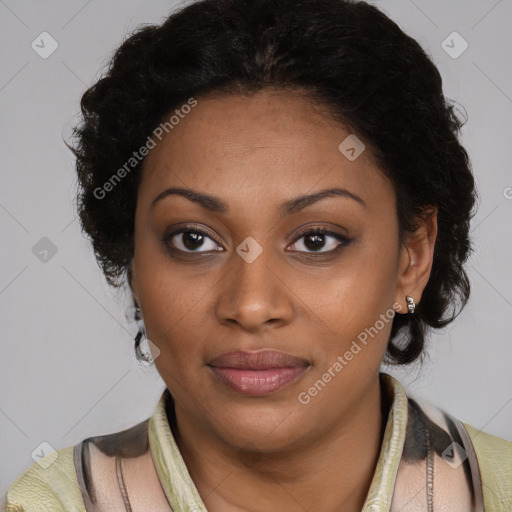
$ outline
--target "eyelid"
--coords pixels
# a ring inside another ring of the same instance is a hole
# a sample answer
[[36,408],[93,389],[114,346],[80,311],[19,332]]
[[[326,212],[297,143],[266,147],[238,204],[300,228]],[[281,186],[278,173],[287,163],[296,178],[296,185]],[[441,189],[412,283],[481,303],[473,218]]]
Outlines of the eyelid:
[[295,238],[294,242],[300,238],[308,234],[312,234],[317,233],[339,237],[344,237],[342,238],[348,239],[348,237],[338,232],[326,227],[317,225],[309,225],[298,233]]
[[206,228],[197,224],[191,223],[185,223],[187,224],[180,225],[180,224],[173,226],[173,228],[165,231],[161,241],[165,241],[177,234],[185,232],[197,232],[201,234],[206,235],[219,245],[222,245],[215,234],[214,234]]

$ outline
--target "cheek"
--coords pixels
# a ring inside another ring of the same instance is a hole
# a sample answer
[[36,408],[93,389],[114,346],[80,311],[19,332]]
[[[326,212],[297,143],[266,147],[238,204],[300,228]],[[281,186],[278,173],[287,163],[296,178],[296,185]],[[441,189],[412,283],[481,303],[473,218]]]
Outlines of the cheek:
[[179,369],[182,362],[191,356],[195,346],[200,346],[200,337],[204,331],[204,314],[201,310],[212,292],[211,288],[208,284],[207,278],[191,280],[183,270],[183,266],[177,266],[161,249],[156,251],[154,241],[152,246],[139,244],[140,249],[135,251],[134,266],[137,278],[137,292],[142,310],[147,336],[160,349],[160,355],[155,362],[157,367]]
[[291,271],[288,276],[287,282],[296,295],[321,318],[335,323],[356,322],[370,318],[377,312],[382,312],[392,305],[397,279],[396,254],[374,242],[365,242],[349,248],[343,256],[339,264],[328,269],[301,272],[300,278]]
[[[353,359],[364,365],[366,360],[374,367],[383,356],[386,348],[394,313],[393,306],[397,276],[396,271],[396,255],[390,251],[386,252],[368,244],[352,249],[352,253],[345,258],[343,264],[328,273],[316,273],[316,275],[307,275],[292,288],[296,294],[306,306],[303,311],[316,326],[314,330],[318,343],[315,350],[323,366],[331,362],[348,350],[359,353]],[[352,342],[361,346],[361,352]]]
[[187,283],[176,280],[159,279],[145,288],[148,297],[144,303],[144,320],[148,337],[158,346],[163,356],[160,365],[165,361],[174,366],[179,365],[184,361],[190,362],[195,361],[195,348],[202,346],[205,334],[205,314],[201,308],[207,299],[207,290],[196,287],[192,290],[187,290]]

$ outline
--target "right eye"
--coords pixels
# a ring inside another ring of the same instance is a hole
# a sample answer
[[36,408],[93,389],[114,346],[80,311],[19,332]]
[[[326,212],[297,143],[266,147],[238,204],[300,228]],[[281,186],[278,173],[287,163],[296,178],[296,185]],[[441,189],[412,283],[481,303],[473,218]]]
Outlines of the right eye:
[[[195,253],[203,253],[205,252],[220,251],[224,249],[218,248],[218,244],[204,231],[196,228],[184,227],[169,233],[164,236],[163,241],[171,250],[175,250],[190,254]],[[206,250],[197,250],[205,247],[206,244]]]

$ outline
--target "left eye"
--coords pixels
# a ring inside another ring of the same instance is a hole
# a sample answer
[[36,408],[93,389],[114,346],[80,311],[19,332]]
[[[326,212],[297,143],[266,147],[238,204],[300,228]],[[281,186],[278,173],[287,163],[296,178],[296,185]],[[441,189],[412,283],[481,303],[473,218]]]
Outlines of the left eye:
[[[304,247],[311,250],[311,253],[319,253],[317,252],[325,253],[334,251],[339,247],[345,245],[349,240],[341,234],[321,229],[314,229],[300,235],[292,245],[300,252],[310,252],[300,248]],[[327,250],[322,251],[318,249],[323,249],[327,246]],[[298,243],[298,241],[304,239],[305,240]],[[330,242],[326,242],[330,238]]]

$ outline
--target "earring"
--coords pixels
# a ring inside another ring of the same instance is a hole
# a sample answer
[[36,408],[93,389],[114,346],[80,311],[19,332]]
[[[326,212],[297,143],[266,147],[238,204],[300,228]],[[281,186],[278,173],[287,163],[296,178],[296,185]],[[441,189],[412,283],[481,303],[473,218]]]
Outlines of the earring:
[[416,305],[414,299],[410,296],[406,296],[407,305],[409,313],[414,313]]
[[141,325],[135,337],[135,343],[136,349],[139,348],[141,343],[146,336],[146,334],[145,329],[143,325]]
[[[153,365],[154,361],[151,351],[148,345],[149,341],[146,336],[145,326],[141,322],[137,333],[135,337],[135,353],[138,360],[149,365]],[[142,349],[142,344],[146,345],[143,351]]]
[[144,363],[151,365],[154,362],[148,345],[143,352],[142,345],[147,345],[148,343],[145,327],[142,319],[140,306],[135,301],[135,314],[134,316],[139,328],[134,340],[135,342],[135,353],[138,360]]

